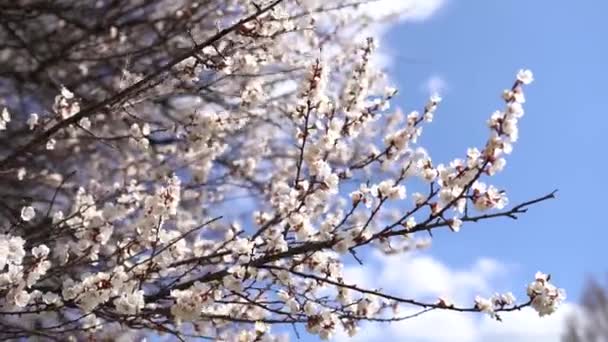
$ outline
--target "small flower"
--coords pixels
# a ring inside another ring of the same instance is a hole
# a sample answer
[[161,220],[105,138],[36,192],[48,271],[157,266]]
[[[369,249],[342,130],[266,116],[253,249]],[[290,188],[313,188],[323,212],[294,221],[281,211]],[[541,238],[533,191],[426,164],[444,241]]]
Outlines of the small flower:
[[66,99],[72,99],[74,96],[75,95],[64,86],[62,86],[61,89],[61,96],[62,96]]
[[317,311],[317,305],[313,302],[311,301],[307,301],[303,308],[305,313],[310,316],[314,315]]
[[413,229],[416,225],[417,223],[414,217],[412,216],[410,216],[406,221],[404,226],[405,226],[406,229],[409,230]]
[[450,299],[446,297],[439,297],[438,300],[437,305],[443,308],[449,308],[454,306],[454,305]]
[[259,334],[263,334],[270,330],[270,326],[260,321],[257,321],[254,326],[255,331]]
[[401,199],[405,198],[406,194],[406,188],[402,185],[395,185],[392,180],[385,180],[380,183],[376,186],[372,188],[372,192],[379,197],[386,197],[390,199]]
[[528,69],[521,69],[517,74],[517,80],[522,83],[526,85],[527,85],[533,82],[534,80],[532,71]]
[[516,300],[514,295],[510,292],[508,292],[504,294],[495,294],[491,299],[495,306],[501,307],[514,305]]
[[56,140],[51,138],[47,141],[46,148],[48,150],[55,150]]
[[91,125],[91,122],[89,118],[85,117],[79,121],[79,125],[84,129],[86,130],[90,129]]
[[145,123],[142,125],[141,132],[144,136],[149,136],[151,132],[151,129],[149,124],[147,123]]
[[0,130],[6,130],[6,124],[11,121],[10,113],[9,113],[7,108],[5,106],[2,111],[0,115]]
[[440,103],[442,100],[441,96],[437,93],[433,93],[430,98],[430,101],[434,103]]
[[56,211],[52,216],[52,222],[55,223],[62,221],[64,217],[64,215],[62,211]]
[[39,119],[39,115],[36,113],[31,113],[27,121],[27,125],[28,125],[30,130],[33,130],[38,123]]
[[60,297],[56,294],[51,292],[46,292],[42,297],[43,302],[48,305],[54,304],[59,302],[60,301]]
[[517,102],[521,104],[525,103],[525,96],[523,92],[521,91],[514,91],[513,94],[512,98]]
[[507,304],[505,305],[512,305],[515,303],[516,299],[512,292],[508,292],[504,294],[503,293],[502,297],[503,301]]
[[32,255],[37,258],[43,258],[49,255],[50,250],[49,249],[46,245],[43,244],[32,248]]
[[489,314],[490,316],[494,316],[495,314],[493,304],[491,300],[477,296],[475,299],[475,307],[480,311]]
[[385,97],[392,97],[399,91],[396,88],[392,87],[386,87],[384,93],[385,93]]
[[31,298],[31,294],[26,291],[17,291],[19,292],[15,293],[13,298],[15,306],[23,308],[27,306]]
[[21,181],[24,179],[27,173],[27,170],[23,167],[22,167],[18,169],[17,176],[18,180]]
[[113,301],[114,305],[119,313],[126,315],[135,315],[144,307],[145,303],[142,289],[131,293],[124,293]]
[[355,191],[350,193],[350,196],[353,204],[355,204],[362,200],[364,195],[363,194],[361,191]]
[[459,232],[460,229],[462,225],[462,221],[460,218],[456,217],[452,218],[453,219],[448,220],[448,224],[450,228],[453,232]]
[[30,221],[31,220],[35,217],[35,209],[31,206],[26,206],[22,208],[21,213],[21,219],[26,222]]
[[53,111],[57,114],[63,119],[71,117],[80,111],[80,103],[74,98],[74,94],[66,88],[62,86],[60,94],[56,96],[53,107]]
[[416,206],[420,206],[424,204],[427,198],[422,194],[418,192],[417,192],[413,194],[412,193],[412,197]]

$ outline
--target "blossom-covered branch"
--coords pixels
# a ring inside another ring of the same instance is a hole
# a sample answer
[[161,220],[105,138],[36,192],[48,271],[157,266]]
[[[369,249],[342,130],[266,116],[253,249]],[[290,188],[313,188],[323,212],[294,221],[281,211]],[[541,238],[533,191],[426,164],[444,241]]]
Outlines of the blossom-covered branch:
[[[503,92],[504,108],[490,115],[488,139],[452,161],[437,164],[418,142],[424,128],[436,118],[442,98],[434,93],[418,112],[390,108],[398,93],[388,76],[373,61],[378,42],[362,29],[375,23],[362,9],[369,1],[338,0],[330,6],[320,0],[225,1],[163,0],[141,1],[18,1],[0,5],[3,16],[0,32],[0,339],[40,338],[53,340],[134,337],[158,332],[182,340],[192,336],[225,341],[273,341],[281,339],[273,325],[291,324],[327,340],[342,329],[352,336],[364,322],[391,322],[415,318],[434,310],[486,313],[499,320],[499,313],[531,306],[541,315],[553,313],[565,296],[544,273],[537,274],[520,303],[509,293],[473,298],[468,303],[453,303],[447,298],[406,298],[351,282],[343,273],[345,263],[364,262],[369,253],[399,254],[427,247],[434,230],[445,227],[457,233],[463,225],[503,217],[516,218],[534,205],[555,197],[553,193],[509,207],[506,191],[490,183],[492,176],[502,171],[518,137],[518,125],[524,114],[524,87],[534,81],[530,70],[519,70],[512,86]],[[398,307],[420,310],[410,315],[399,315]]]

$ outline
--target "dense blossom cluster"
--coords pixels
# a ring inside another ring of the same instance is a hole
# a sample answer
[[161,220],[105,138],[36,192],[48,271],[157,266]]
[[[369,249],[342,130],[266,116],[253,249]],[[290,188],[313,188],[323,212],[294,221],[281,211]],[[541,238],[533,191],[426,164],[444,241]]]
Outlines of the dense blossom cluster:
[[[442,98],[433,93],[418,112],[390,108],[397,91],[372,59],[378,43],[374,38],[359,39],[372,18],[358,10],[359,1],[337,1],[330,6],[322,0],[227,1],[146,1],[125,1],[123,5],[101,0],[92,5],[58,7],[48,13],[23,1],[9,11],[12,18],[40,14],[16,29],[26,40],[64,43],[51,39],[60,31],[71,44],[36,50],[13,48],[0,55],[0,62],[10,65],[19,77],[0,81],[0,86],[24,95],[21,104],[8,96],[0,120],[0,339],[31,337],[69,339],[132,337],[152,331],[182,339],[195,336],[224,341],[279,341],[281,337],[271,325],[291,324],[327,340],[340,331],[355,335],[363,322],[400,320],[396,307],[481,312],[498,319],[500,312],[530,306],[543,316],[554,312],[565,294],[549,282],[549,277],[539,273],[527,289],[530,302],[518,304],[511,293],[475,298],[468,303],[451,303],[448,298],[425,302],[351,284],[343,271],[345,263],[362,262],[369,250],[394,255],[427,247],[434,230],[459,231],[465,224],[503,216],[512,218],[551,195],[509,208],[506,192],[491,183],[490,178],[503,170],[519,134],[518,125],[524,113],[524,86],[534,81],[530,70],[520,70],[512,87],[503,93],[505,108],[490,115],[488,141],[451,161],[437,164],[418,142],[425,125],[435,120]],[[95,14],[96,27],[79,20],[80,10]],[[53,34],[39,38],[40,25]],[[41,56],[26,63],[33,52]],[[33,74],[33,83],[22,83]]]
[[538,312],[541,317],[553,313],[566,296],[564,290],[557,287],[549,282],[551,276],[538,272],[535,276],[535,280],[528,285],[527,290],[527,294],[530,298],[532,307]]

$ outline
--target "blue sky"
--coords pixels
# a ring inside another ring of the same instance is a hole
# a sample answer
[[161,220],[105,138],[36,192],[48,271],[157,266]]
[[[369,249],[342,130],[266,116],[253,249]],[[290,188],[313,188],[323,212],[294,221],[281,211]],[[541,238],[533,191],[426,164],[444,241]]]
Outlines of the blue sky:
[[517,221],[503,220],[469,226],[458,234],[438,234],[431,250],[432,255],[455,267],[469,264],[478,256],[490,257],[516,266],[512,285],[524,284],[537,269],[552,273],[556,282],[567,289],[570,298],[577,300],[584,278],[590,274],[599,275],[608,270],[605,260],[608,254],[604,245],[608,238],[602,213],[605,202],[602,194],[608,190],[608,185],[603,180],[608,162],[605,158],[607,145],[602,138],[608,125],[608,119],[602,111],[608,106],[605,94],[608,75],[608,50],[602,42],[608,34],[608,27],[603,16],[608,9],[608,3],[599,1],[559,2],[537,1],[458,1],[454,0],[446,2],[434,16],[420,23],[404,23],[390,31],[384,42],[393,56],[392,75],[402,92],[396,103],[405,108],[422,105],[426,95],[420,85],[433,75],[441,77],[447,85],[436,119],[425,131],[421,143],[428,148],[436,161],[447,161],[462,154],[466,147],[482,145],[487,136],[485,121],[494,110],[501,108],[500,92],[511,84],[515,72],[522,67],[533,69],[536,81],[526,89],[526,114],[520,126],[520,139],[503,173],[493,181],[507,190],[513,204],[559,189],[558,199],[538,205]]

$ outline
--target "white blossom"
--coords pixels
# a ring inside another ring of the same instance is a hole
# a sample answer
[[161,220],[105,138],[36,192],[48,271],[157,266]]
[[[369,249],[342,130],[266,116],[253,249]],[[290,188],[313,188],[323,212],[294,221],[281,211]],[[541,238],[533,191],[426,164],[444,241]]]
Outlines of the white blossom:
[[85,117],[86,118],[82,118],[79,122],[79,124],[82,128],[87,130],[91,128],[91,122],[89,118]]
[[61,299],[56,293],[48,292],[44,294],[42,298],[44,303],[50,305],[58,303],[60,303]]
[[55,150],[56,140],[51,138],[51,139],[48,140],[46,144],[46,149],[49,150]]
[[491,300],[478,296],[475,299],[475,304],[476,308],[482,312],[486,313],[493,317],[495,313],[493,304]]
[[39,115],[36,113],[30,113],[28,120],[26,122],[30,130],[32,130],[38,125],[39,119]]
[[534,81],[533,72],[527,69],[520,69],[518,73],[517,74],[517,80],[521,82],[526,85],[527,85],[533,82]]
[[73,93],[65,87],[63,85],[60,90],[60,94],[55,97],[55,101],[53,107],[54,112],[59,115],[63,119],[67,119],[74,115],[80,111],[80,104],[75,98]]
[[23,206],[21,210],[21,218],[22,220],[27,222],[32,220],[35,216],[36,214],[35,209],[31,206]]
[[460,218],[456,217],[455,217],[449,220],[449,226],[451,230],[455,232],[459,232],[462,225],[462,221]]
[[566,296],[565,290],[558,288],[549,282],[550,277],[546,274],[539,272],[537,272],[535,276],[535,280],[528,285],[527,289],[527,293],[532,302],[531,305],[538,313],[540,317],[554,313]]
[[50,249],[45,245],[43,244],[32,248],[32,255],[37,258],[43,258],[49,255]]
[[114,300],[114,304],[118,312],[125,315],[135,315],[144,307],[145,303],[143,294],[143,290],[139,290],[129,293],[124,293],[119,297]]
[[25,177],[27,173],[27,169],[23,167],[22,167],[18,169],[17,176],[18,180],[22,181]]
[[7,123],[11,121],[11,117],[9,112],[7,108],[5,106],[2,110],[2,111],[0,114],[0,130],[6,130],[6,127]]
[[31,298],[31,294],[26,291],[20,290],[22,291],[17,291],[13,293],[12,293],[8,295],[12,295],[12,299],[14,303],[14,305],[18,307],[23,308],[27,306]]

